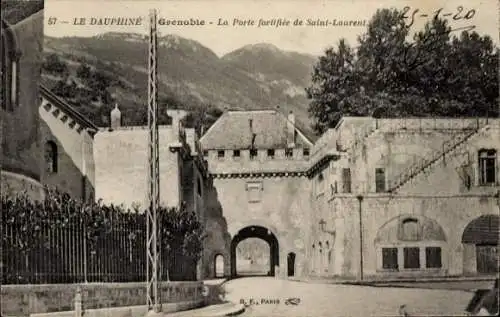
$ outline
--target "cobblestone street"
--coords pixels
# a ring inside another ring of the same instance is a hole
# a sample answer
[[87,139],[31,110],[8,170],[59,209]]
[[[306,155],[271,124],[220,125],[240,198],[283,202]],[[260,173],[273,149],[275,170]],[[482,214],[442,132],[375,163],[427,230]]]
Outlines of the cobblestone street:
[[[225,284],[227,292],[226,299],[239,303],[244,301],[249,305],[243,316],[370,316],[398,316],[398,308],[405,303],[408,312],[411,316],[435,315],[465,315],[464,310],[472,296],[472,292],[457,290],[415,289],[404,288],[357,286],[330,284],[314,284],[288,281],[265,277],[253,277],[233,280]],[[301,302],[296,305],[286,303],[287,298],[299,298]]]

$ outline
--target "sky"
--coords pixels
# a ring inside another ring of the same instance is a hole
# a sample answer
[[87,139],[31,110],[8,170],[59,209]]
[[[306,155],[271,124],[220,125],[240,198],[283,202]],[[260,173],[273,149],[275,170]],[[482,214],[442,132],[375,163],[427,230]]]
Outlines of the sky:
[[[45,34],[52,37],[75,36],[92,36],[107,32],[125,32],[147,34],[149,26],[148,11],[155,7],[158,11],[158,18],[166,20],[193,19],[204,20],[206,24],[202,26],[187,26],[157,25],[161,35],[172,34],[197,41],[221,56],[245,45],[270,42],[281,49],[316,55],[321,55],[326,48],[335,45],[344,37],[350,45],[356,46],[356,38],[366,30],[366,26],[293,26],[294,20],[299,19],[305,24],[308,20],[327,19],[331,22],[335,20],[368,22],[377,9],[394,7],[402,9],[409,6],[408,16],[418,9],[412,29],[420,29],[436,10],[443,8],[441,14],[450,14],[446,16],[453,28],[475,25],[475,31],[482,35],[490,35],[498,46],[499,28],[499,2],[495,0],[469,0],[465,1],[429,0],[321,0],[185,0],[150,1],[146,0],[45,0]],[[89,25],[90,21],[105,18],[134,18],[143,18],[140,26],[115,26]],[[291,21],[289,26],[259,26],[259,20],[280,19]],[[232,26],[235,18],[241,21],[254,20],[255,26]],[[453,16],[458,13],[463,18],[467,13],[470,19],[453,20]],[[86,25],[74,25],[74,19],[85,19]],[[218,25],[219,19],[229,21],[227,26]],[[420,17],[425,13],[429,17]]]

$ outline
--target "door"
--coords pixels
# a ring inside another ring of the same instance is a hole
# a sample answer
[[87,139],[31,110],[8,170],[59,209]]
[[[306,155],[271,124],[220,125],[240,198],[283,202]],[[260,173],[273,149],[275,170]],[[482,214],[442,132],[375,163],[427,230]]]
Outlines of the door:
[[293,253],[289,253],[287,257],[288,263],[288,276],[294,276],[295,262],[295,253],[291,252]]
[[496,274],[499,268],[498,263],[498,245],[476,245],[477,272],[481,274]]
[[215,258],[215,277],[219,278],[224,276],[224,258],[221,254],[217,254]]

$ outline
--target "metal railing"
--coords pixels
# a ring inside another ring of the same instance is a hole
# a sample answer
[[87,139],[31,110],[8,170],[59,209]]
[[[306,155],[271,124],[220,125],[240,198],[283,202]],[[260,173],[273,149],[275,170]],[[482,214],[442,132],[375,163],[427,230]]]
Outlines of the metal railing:
[[[2,232],[2,284],[39,284],[62,283],[107,282],[144,282],[146,278],[146,234],[145,217],[144,213],[126,212],[112,206],[92,211],[67,210],[62,212],[55,212],[53,207],[48,206],[46,202],[37,204],[27,204],[25,209],[13,208],[8,213],[10,201],[2,198],[3,207],[1,228]],[[169,250],[164,248],[161,252],[160,266],[162,280],[196,280],[196,263],[182,254],[181,250]],[[93,212],[100,214],[88,216]]]

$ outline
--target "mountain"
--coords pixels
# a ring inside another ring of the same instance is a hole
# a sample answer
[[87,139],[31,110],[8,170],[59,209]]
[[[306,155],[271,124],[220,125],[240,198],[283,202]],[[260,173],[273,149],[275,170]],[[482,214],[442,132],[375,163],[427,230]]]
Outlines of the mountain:
[[[299,127],[312,137],[311,123],[307,113],[308,101],[305,94],[305,88],[309,85],[312,68],[316,60],[314,56],[284,51],[270,44],[262,44],[248,45],[227,54],[219,58],[213,51],[198,42],[174,35],[166,35],[158,38],[158,71],[160,98],[166,98],[180,107],[197,108],[210,106],[221,109],[247,109],[280,108],[282,112],[294,111]],[[82,64],[87,64],[114,79],[110,91],[113,97],[125,111],[124,116],[126,123],[134,124],[136,120],[127,121],[127,117],[138,117],[133,113],[145,107],[147,88],[148,39],[143,35],[127,33],[107,33],[92,37],[69,37],[59,38],[45,37],[45,55],[57,54],[68,67],[70,78],[77,82],[76,69]],[[83,111],[99,124],[105,124],[101,117],[107,115],[102,109],[98,111],[99,105],[95,105],[95,113],[88,109]],[[44,83],[50,87],[63,77],[44,72]]]

